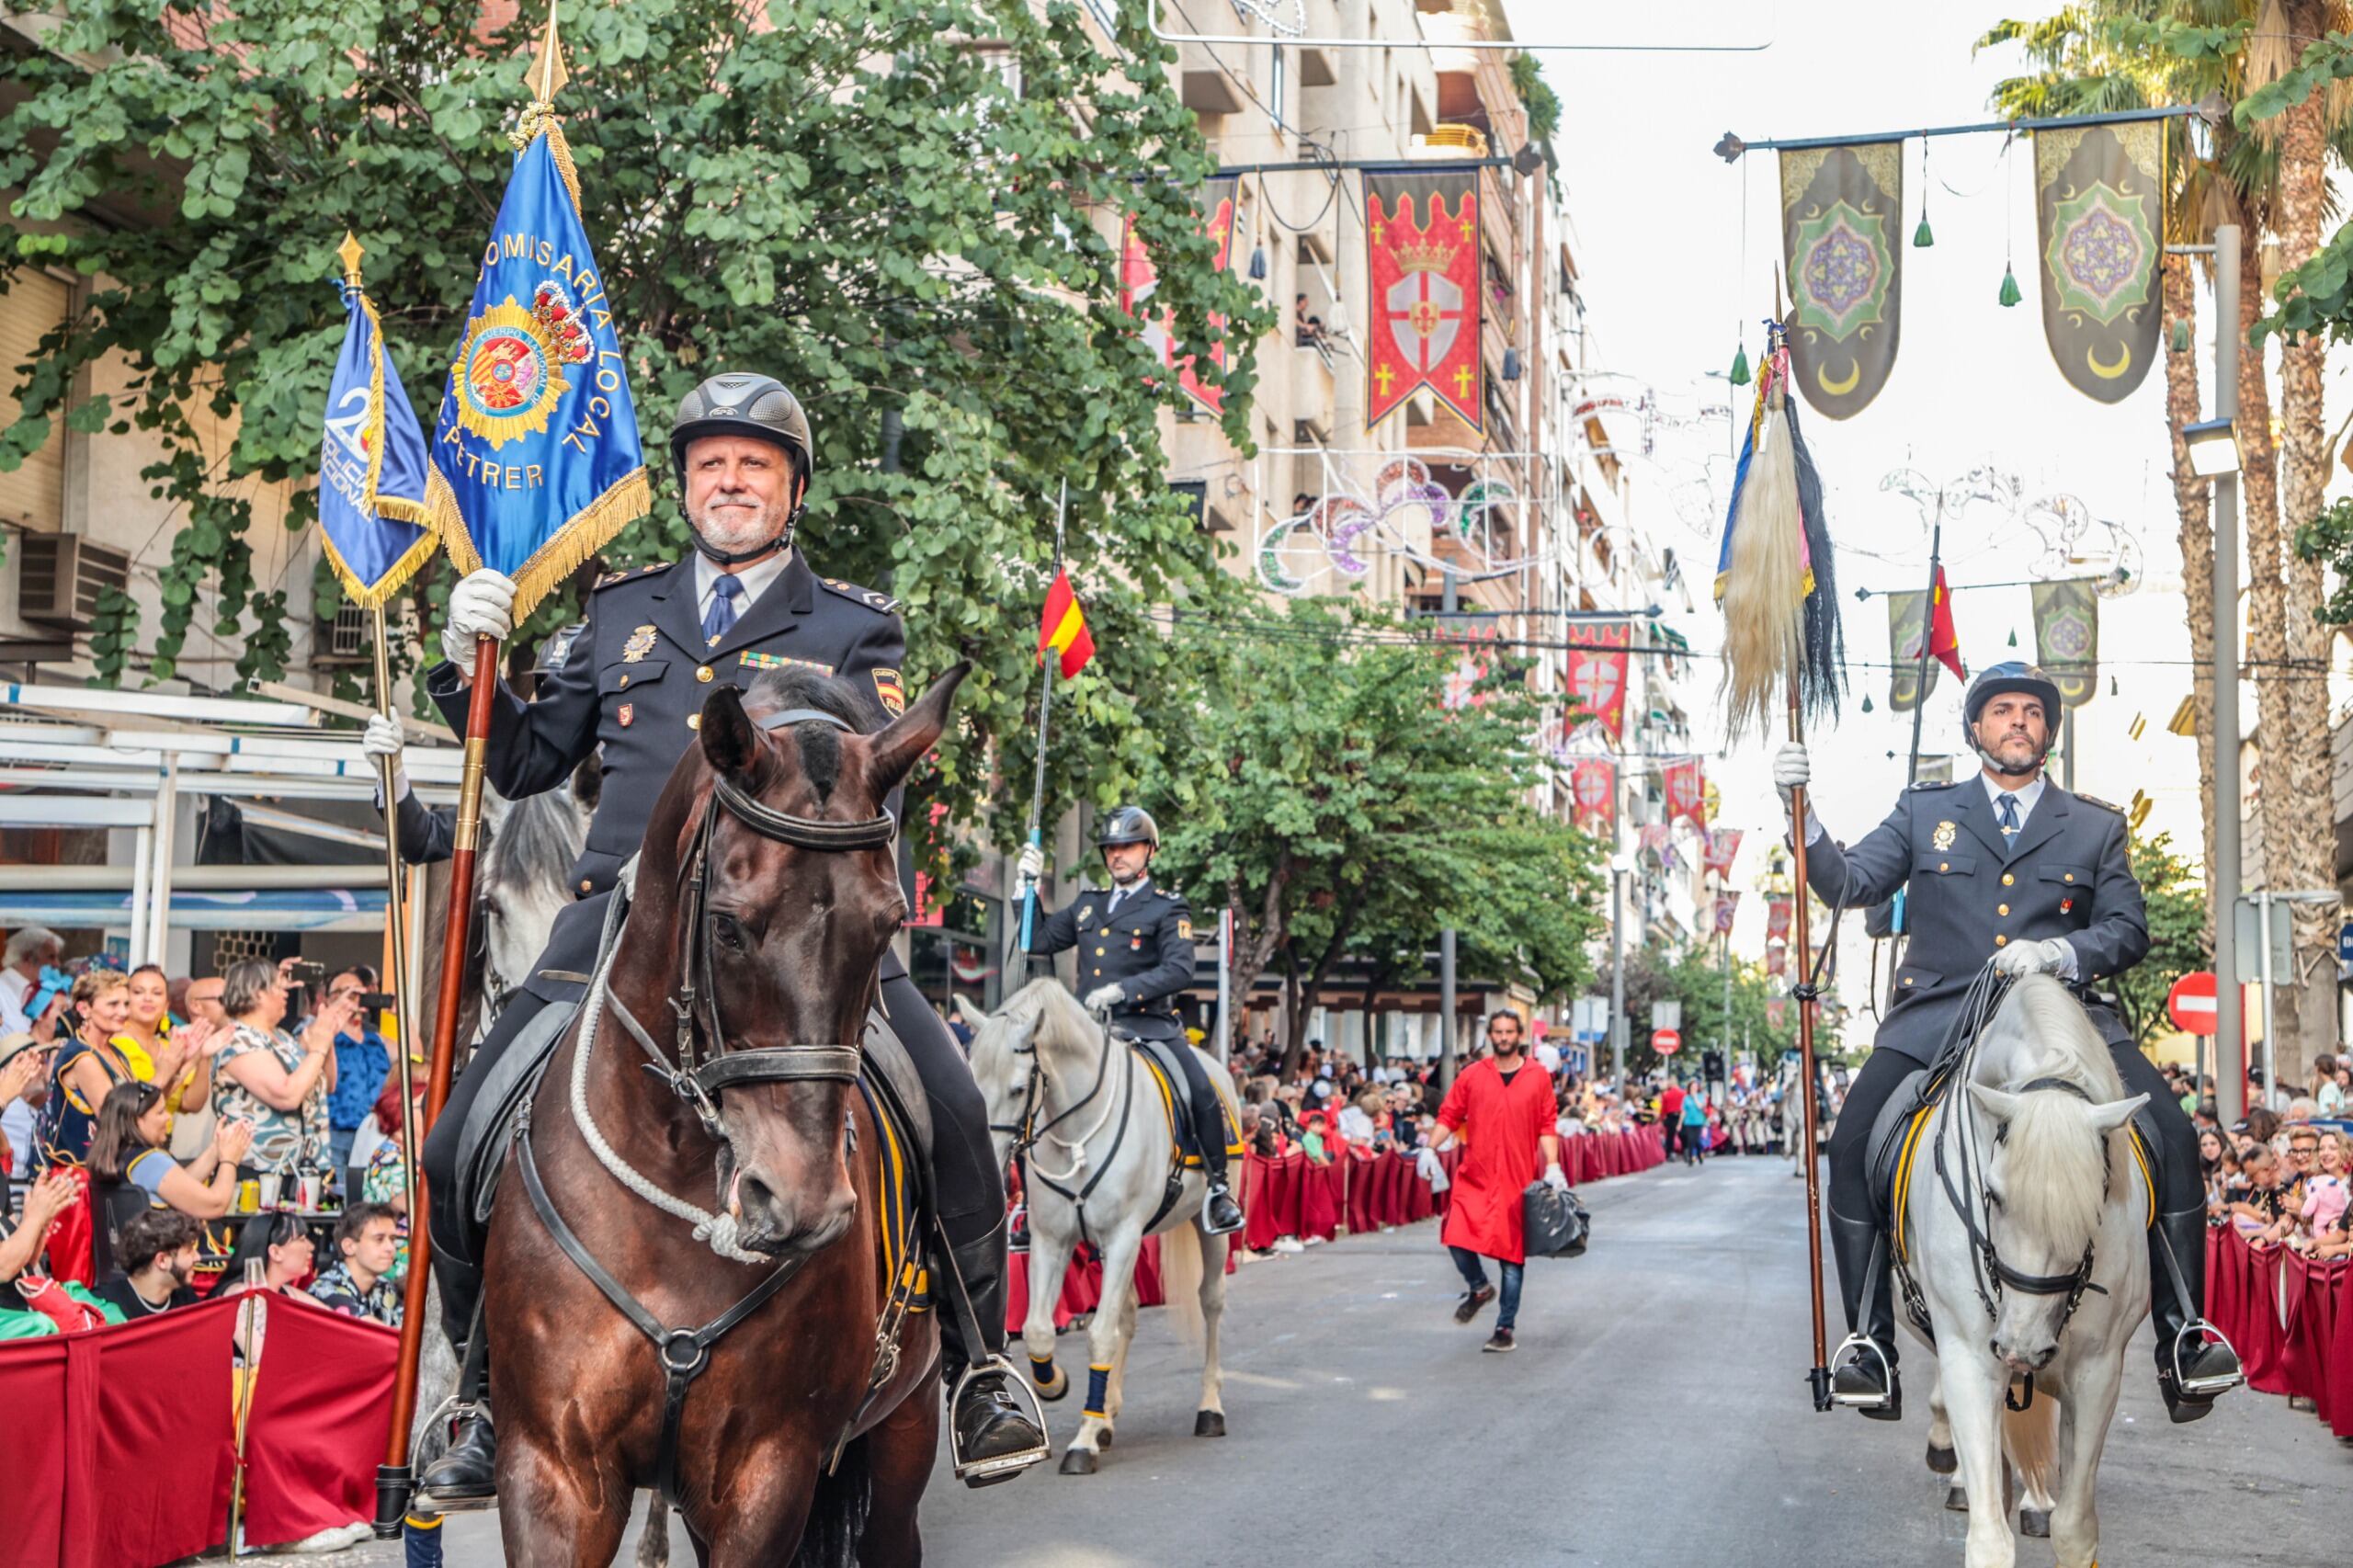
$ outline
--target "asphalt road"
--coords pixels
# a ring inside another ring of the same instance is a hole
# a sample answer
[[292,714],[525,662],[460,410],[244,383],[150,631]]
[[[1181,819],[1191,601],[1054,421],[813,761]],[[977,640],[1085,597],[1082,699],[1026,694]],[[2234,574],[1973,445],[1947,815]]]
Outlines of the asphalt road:
[[[1583,1259],[1531,1264],[1516,1355],[1482,1355],[1486,1324],[1458,1328],[1449,1313],[1460,1287],[1429,1223],[1245,1267],[1233,1281],[1226,1324],[1226,1438],[1191,1437],[1196,1365],[1158,1313],[1144,1313],[1116,1445],[1095,1477],[1062,1477],[1044,1466],[1012,1483],[972,1494],[939,1471],[923,1509],[928,1563],[939,1568],[1167,1568],[1271,1562],[1418,1568],[1450,1560],[1609,1568],[1725,1561],[1754,1568],[1862,1562],[1960,1564],[1964,1519],[1940,1508],[1944,1483],[1924,1469],[1925,1388],[1900,1426],[1812,1412],[1802,1380],[1809,1358],[1802,1191],[1786,1164],[1758,1158],[1592,1184],[1582,1193],[1596,1217],[1595,1244]],[[2313,1565],[2340,1557],[2353,1488],[2353,1452],[2280,1399],[2238,1391],[2202,1424],[2171,1426],[2156,1396],[2144,1328],[2102,1472],[2103,1562],[2137,1565]],[[450,1522],[450,1563],[496,1563],[495,1520],[477,1514]],[[1049,1407],[1059,1440],[1076,1426],[1074,1402]],[[2022,1568],[2052,1563],[2047,1542],[2023,1541]],[[383,1548],[365,1548],[332,1561],[392,1563]]]

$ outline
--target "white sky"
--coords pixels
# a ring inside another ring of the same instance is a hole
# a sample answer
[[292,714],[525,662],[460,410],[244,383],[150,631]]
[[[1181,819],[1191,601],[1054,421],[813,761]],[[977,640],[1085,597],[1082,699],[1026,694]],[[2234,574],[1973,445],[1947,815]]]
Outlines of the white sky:
[[[2021,137],[2006,168],[1997,134],[1935,139],[1927,188],[1934,247],[1904,249],[1901,345],[1889,385],[1866,411],[1843,424],[1810,416],[1807,433],[1829,489],[1855,692],[1836,730],[1811,736],[1819,812],[1836,835],[1858,838],[1888,812],[1902,787],[1910,720],[1886,706],[1887,635],[1884,601],[1856,602],[1852,588],[1919,587],[1927,578],[1927,531],[1911,502],[1879,491],[1883,474],[1907,466],[1940,481],[1990,461],[2018,475],[2028,498],[2065,491],[2138,537],[2143,578],[2137,595],[2102,603],[2100,688],[2080,721],[2076,789],[2123,804],[2140,789],[2156,801],[2147,825],[2194,849],[2199,833],[2194,748],[2164,728],[2189,687],[2159,366],[2122,405],[2095,404],[2063,380],[2044,346],[2035,264],[2030,145]],[[1754,153],[1730,169],[1709,150],[1727,128],[1750,140],[1870,132],[1988,119],[1991,85],[2021,67],[2015,47],[1971,57],[1972,40],[2004,15],[2041,15],[2052,7],[2017,1],[1898,6],[1846,0],[1740,6],[1700,0],[1663,12],[1514,0],[1511,21],[1524,43],[1670,36],[1673,41],[1772,40],[1756,54],[1544,53],[1545,74],[1565,103],[1559,137],[1580,268],[1602,363],[1687,397],[1701,376],[1728,369],[1744,316],[1754,363],[1779,254],[1776,155]],[[1968,667],[2034,654],[2028,589],[1968,587],[2029,577],[2037,544],[2026,526],[1981,510],[1947,525],[1943,551]],[[1764,841],[1782,821],[1766,773],[1770,746],[1756,743],[1709,766],[1722,792],[1722,822],[1749,830],[1733,885],[1745,889],[1734,950],[1762,952]],[[1721,627],[1705,597],[1718,542],[1651,506],[1693,571],[1700,612],[1684,620],[1696,647],[1714,648]],[[1959,746],[1959,684],[1947,678],[1928,702],[1924,752]],[[1869,950],[1852,919],[1842,963],[1845,1000],[1860,1010]],[[1686,699],[1710,750],[1721,747],[1706,665]],[[1921,212],[1920,142],[1904,150],[1906,242]],[[1998,307],[2007,228],[2024,301]],[[2137,714],[2148,722],[2142,742],[2126,733]]]

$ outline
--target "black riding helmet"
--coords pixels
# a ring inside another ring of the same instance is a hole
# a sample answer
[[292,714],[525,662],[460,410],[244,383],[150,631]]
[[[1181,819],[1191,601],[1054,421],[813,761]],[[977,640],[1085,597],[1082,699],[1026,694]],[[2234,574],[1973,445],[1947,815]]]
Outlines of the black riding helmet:
[[1976,726],[1987,703],[1997,695],[2015,693],[2033,696],[2041,703],[2047,728],[2044,753],[2046,756],[2060,730],[2064,710],[2058,686],[2037,666],[2019,661],[2006,661],[1983,669],[1969,687],[1964,704],[1965,724],[1971,745],[1983,752],[1976,740]]
[[[706,379],[680,402],[669,439],[675,466],[683,492],[687,447],[692,441],[705,437],[733,435],[767,441],[790,453],[805,498],[807,482],[813,473],[813,449],[806,415],[794,394],[775,378],[753,373],[725,373]],[[789,545],[805,506],[796,503],[778,540],[763,549],[731,556],[704,545],[697,533],[698,548],[723,564],[752,559]]]
[[1160,842],[1156,824],[1151,815],[1138,805],[1121,805],[1108,814],[1098,830],[1097,840],[1098,849],[1139,843],[1148,844],[1156,849]]

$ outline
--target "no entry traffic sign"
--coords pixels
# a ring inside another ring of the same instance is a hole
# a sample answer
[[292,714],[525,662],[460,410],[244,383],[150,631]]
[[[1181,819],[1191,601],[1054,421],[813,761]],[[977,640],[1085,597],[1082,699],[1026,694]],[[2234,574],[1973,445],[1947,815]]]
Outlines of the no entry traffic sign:
[[2209,1036],[2217,1033],[2217,981],[2212,971],[2194,971],[2180,977],[2170,989],[2167,1001],[2168,1014],[2176,1028],[2188,1034]]
[[1681,1037],[1678,1030],[1668,1028],[1654,1030],[1651,1041],[1654,1050],[1663,1055],[1672,1055],[1678,1050],[1681,1043]]

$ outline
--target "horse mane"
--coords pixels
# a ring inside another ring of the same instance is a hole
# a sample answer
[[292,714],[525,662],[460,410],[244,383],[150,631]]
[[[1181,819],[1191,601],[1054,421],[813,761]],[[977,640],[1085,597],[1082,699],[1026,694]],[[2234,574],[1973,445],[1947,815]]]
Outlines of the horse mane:
[[[2045,1235],[2086,1234],[2096,1228],[2110,1187],[2129,1179],[2130,1153],[2084,1137],[2086,1102],[2062,1094],[2023,1095],[2004,1139],[2007,1170],[2003,1204],[2018,1221]],[[2016,1094],[2035,1078],[2057,1078],[2081,1088],[2091,1105],[2107,1105],[2127,1097],[2105,1041],[2075,997],[2060,982],[2047,975],[2030,975],[2018,980],[1988,1027],[1989,1042],[2003,1048],[1981,1052],[1973,1078],[1978,1083]],[[2120,1128],[2111,1138],[2120,1141],[2130,1136]]]
[[1029,1024],[1040,1032],[1051,1028],[1055,1043],[1095,1045],[1098,1038],[1097,1026],[1082,1003],[1057,979],[1048,976],[1029,982],[1000,1008],[1001,1015]]
[[[765,671],[746,691],[746,706],[779,710],[807,709],[833,715],[861,734],[871,732],[882,715],[879,702],[852,683],[802,665]],[[828,725],[805,723],[793,726],[802,774],[820,800],[827,799],[838,780],[841,755],[837,732]]]
[[585,846],[587,820],[573,790],[568,785],[506,802],[482,857],[481,878],[487,885],[521,890],[538,881],[562,895],[562,883]]

